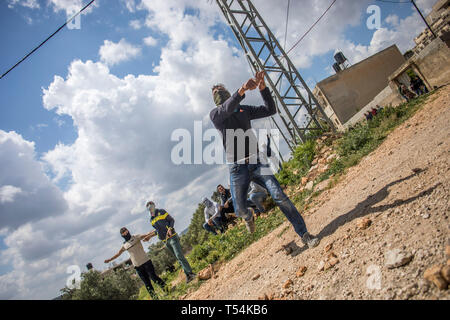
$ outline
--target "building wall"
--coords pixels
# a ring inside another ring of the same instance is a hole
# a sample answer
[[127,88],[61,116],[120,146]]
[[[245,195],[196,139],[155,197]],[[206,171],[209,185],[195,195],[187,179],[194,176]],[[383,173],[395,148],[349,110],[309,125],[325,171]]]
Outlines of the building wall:
[[318,83],[317,86],[320,90],[328,104],[333,110],[340,123],[344,124],[377,96],[388,84],[388,77],[405,62],[405,59],[396,46],[394,45],[362,61]]
[[401,98],[396,89],[394,89],[388,85],[371,101],[343,125],[343,129],[346,129],[354,125],[358,122],[365,119],[365,113],[372,110],[372,108],[377,109],[377,105],[381,107],[395,106],[400,104],[405,101]]
[[440,38],[434,40],[418,54],[412,58],[414,63],[418,67],[420,71],[431,86],[441,86],[450,83],[450,50]]
[[[433,8],[429,15],[425,18],[433,31],[438,37],[443,36],[450,31],[450,0],[438,0],[433,6]],[[428,28],[424,28],[423,32],[414,39],[416,45],[413,49],[414,53],[419,53],[430,43],[434,40],[434,37]]]

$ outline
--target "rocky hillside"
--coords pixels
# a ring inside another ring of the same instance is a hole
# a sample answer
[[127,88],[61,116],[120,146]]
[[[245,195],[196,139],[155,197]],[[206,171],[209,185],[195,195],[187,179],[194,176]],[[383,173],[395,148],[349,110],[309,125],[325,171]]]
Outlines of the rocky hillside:
[[315,178],[326,170],[329,164],[336,156],[329,147],[330,141],[319,144],[319,155],[310,171],[300,184],[286,189],[290,197],[306,188],[323,192],[312,200],[307,210],[303,214],[310,232],[321,237],[321,244],[313,249],[306,249],[287,221],[227,263],[205,272],[213,276],[183,298],[190,299],[448,299],[450,295],[448,289],[450,266],[449,198],[450,188],[450,87],[446,86],[428,98],[427,103],[412,117],[393,131],[383,143],[337,181],[330,179],[314,185]]

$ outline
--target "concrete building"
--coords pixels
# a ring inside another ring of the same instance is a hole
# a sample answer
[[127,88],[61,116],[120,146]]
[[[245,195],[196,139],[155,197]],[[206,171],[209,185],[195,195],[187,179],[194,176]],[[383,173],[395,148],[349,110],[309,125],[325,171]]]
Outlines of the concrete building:
[[[425,19],[432,29],[434,33],[444,41],[448,41],[449,36],[450,32],[450,0],[439,0],[433,5],[432,10]],[[417,55],[422,50],[430,43],[434,40],[434,36],[428,28],[425,28],[423,32],[414,39],[416,46],[412,49]]]
[[[389,82],[388,77],[405,62],[405,58],[395,44],[360,62],[325,79],[319,82],[314,89],[313,93],[322,105],[326,114],[336,126],[338,130],[343,130],[346,128],[345,124],[359,112],[367,108],[372,104],[374,105],[379,101],[394,103],[402,101],[396,96],[392,96],[392,91],[388,84]],[[389,102],[391,95],[393,100]]]
[[429,43],[426,47],[403,64],[389,76],[389,85],[393,90],[397,89],[400,84],[405,84],[408,88],[410,84],[410,79],[409,74],[413,73],[421,78],[424,82],[426,86],[430,91],[437,87],[450,84],[450,49],[446,43],[439,38],[436,38]]

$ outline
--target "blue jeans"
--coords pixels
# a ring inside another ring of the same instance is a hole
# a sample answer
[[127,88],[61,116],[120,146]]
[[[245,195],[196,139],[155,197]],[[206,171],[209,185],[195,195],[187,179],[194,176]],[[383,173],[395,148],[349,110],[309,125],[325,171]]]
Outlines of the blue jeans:
[[240,164],[234,163],[229,165],[230,177],[230,185],[231,193],[236,215],[246,220],[252,219],[251,212],[248,208],[247,192],[251,180],[262,185],[266,188],[273,199],[288,220],[293,226],[295,231],[300,237],[307,232],[307,229],[303,218],[290,200],[283,191],[277,179],[271,174],[267,174],[269,165],[263,165],[259,163],[253,164]]
[[219,230],[223,231],[223,227],[221,219],[221,216],[220,216],[213,219],[212,218],[213,226],[210,226],[206,221],[203,225],[203,228],[207,231],[216,235],[217,233],[215,229],[219,229]]
[[259,213],[261,213],[265,212],[264,206],[262,204],[266,197],[266,193],[262,192],[254,192],[256,193],[251,193],[249,196],[248,201],[251,201],[256,207]]
[[180,240],[178,235],[175,235],[167,240],[166,245],[166,246],[169,250],[176,258],[177,259],[186,275],[193,274],[192,269],[189,263],[185,257],[182,251]]

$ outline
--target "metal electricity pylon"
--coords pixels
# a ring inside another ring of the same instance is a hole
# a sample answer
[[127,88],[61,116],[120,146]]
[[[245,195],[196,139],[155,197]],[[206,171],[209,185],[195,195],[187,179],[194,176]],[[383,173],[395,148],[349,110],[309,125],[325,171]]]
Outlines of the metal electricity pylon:
[[268,85],[271,90],[276,102],[279,119],[272,117],[273,121],[291,150],[298,144],[306,141],[306,132],[323,129],[319,119],[327,122],[331,129],[336,130],[333,124],[328,118],[317,100],[283,49],[250,0],[215,0],[245,53],[253,73],[262,70],[266,72]]

